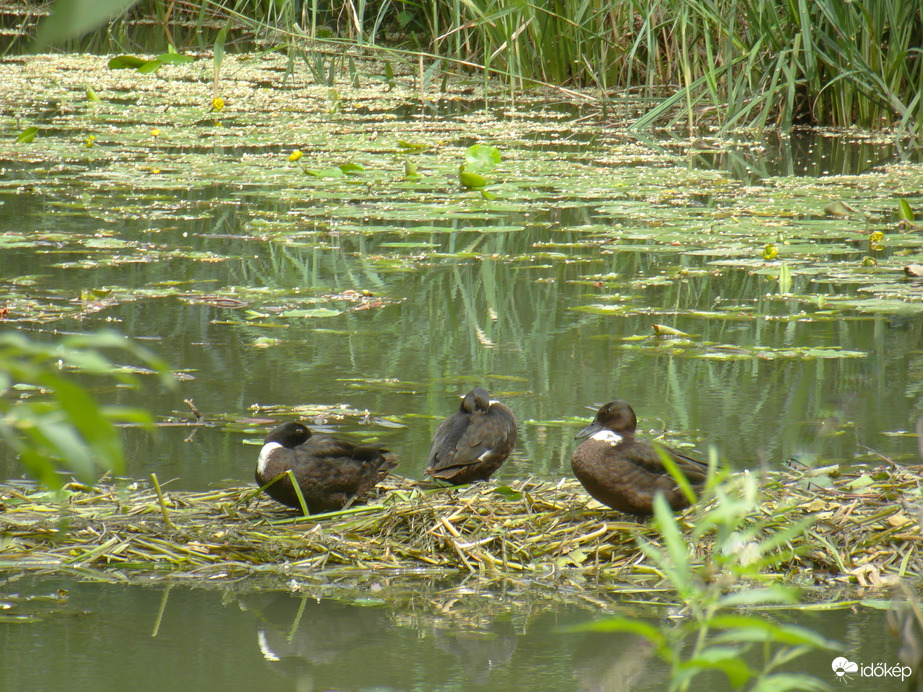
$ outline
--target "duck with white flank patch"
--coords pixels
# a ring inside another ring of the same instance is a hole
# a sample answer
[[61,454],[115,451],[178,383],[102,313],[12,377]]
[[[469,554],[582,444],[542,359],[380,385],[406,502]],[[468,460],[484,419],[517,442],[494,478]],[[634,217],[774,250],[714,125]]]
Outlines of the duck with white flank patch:
[[458,486],[480,480],[487,480],[503,463],[514,447],[517,437],[517,423],[514,415],[508,407],[496,400],[490,400],[489,392],[479,386],[464,396],[458,411],[441,422],[433,436],[425,474]]
[[[579,445],[572,456],[572,468],[575,475],[590,495],[601,503],[622,512],[640,516],[653,514],[653,500],[656,494],[662,493],[672,509],[679,510],[689,506],[689,502],[663,464],[657,448],[650,440],[636,438],[637,417],[628,403],[617,399],[602,406],[593,421],[577,434],[577,438],[588,438]],[[706,478],[707,465],[662,445],[658,445],[674,462],[696,492],[700,490]]]
[[[288,470],[292,471],[311,514],[341,510],[369,491],[397,465],[393,456],[384,456],[388,451],[376,445],[359,445],[327,435],[313,435],[307,427],[298,422],[287,422],[275,428],[266,436],[258,461],[255,474],[257,485],[262,486]],[[301,506],[287,474],[265,490],[267,494],[280,503],[296,508]]]

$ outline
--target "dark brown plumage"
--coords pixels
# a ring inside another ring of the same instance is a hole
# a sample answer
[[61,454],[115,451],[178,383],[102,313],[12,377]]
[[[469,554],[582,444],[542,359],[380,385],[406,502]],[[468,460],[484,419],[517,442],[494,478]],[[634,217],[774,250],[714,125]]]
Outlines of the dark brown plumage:
[[[653,515],[653,498],[658,492],[663,494],[671,508],[678,510],[688,506],[689,502],[663,464],[653,442],[635,437],[637,419],[630,405],[618,399],[600,408],[593,422],[578,433],[577,438],[588,437],[573,453],[572,468],[577,478],[592,497],[611,508],[634,515]],[[675,463],[696,491],[704,483],[707,471],[706,465],[665,446],[658,445]]]
[[[258,485],[262,486],[288,470],[292,470],[310,513],[314,514],[339,510],[369,491],[397,465],[393,457],[383,455],[388,451],[376,445],[359,445],[327,435],[313,436],[308,428],[298,422],[287,422],[272,430],[266,437],[259,458],[255,476]],[[287,475],[264,491],[276,501],[291,507],[300,508],[297,496]]]
[[491,401],[487,391],[479,386],[464,396],[458,411],[444,420],[438,427],[433,435],[426,473],[437,479],[457,485],[488,479],[502,464],[514,447],[517,436],[517,426],[515,416],[508,407],[497,401]]

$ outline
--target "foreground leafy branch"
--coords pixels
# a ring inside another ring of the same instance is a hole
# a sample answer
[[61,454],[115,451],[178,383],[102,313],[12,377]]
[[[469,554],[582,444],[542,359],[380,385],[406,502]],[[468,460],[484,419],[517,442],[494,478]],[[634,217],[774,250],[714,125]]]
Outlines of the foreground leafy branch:
[[102,331],[95,334],[68,335],[56,343],[39,343],[15,331],[0,336],[0,437],[20,458],[27,471],[48,487],[58,489],[66,481],[57,471],[67,470],[85,483],[92,483],[101,469],[119,472],[123,469],[123,450],[116,424],[127,423],[150,426],[153,420],[147,411],[134,407],[100,405],[86,388],[75,380],[78,373],[97,378],[115,379],[122,386],[137,387],[137,378],[130,369],[113,363],[100,351],[114,349],[132,356],[159,375],[162,381],[169,384],[173,382],[164,363],[152,353],[113,331]]

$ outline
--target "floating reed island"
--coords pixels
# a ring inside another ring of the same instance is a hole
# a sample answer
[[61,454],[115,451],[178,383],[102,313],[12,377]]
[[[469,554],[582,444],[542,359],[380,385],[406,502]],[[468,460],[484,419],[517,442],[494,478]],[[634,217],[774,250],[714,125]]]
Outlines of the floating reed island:
[[[108,481],[93,488],[70,483],[62,497],[23,483],[0,484],[0,569],[83,572],[96,578],[127,580],[158,578],[219,580],[271,574],[286,577],[354,574],[371,570],[402,574],[472,573],[488,578],[566,579],[654,586],[664,577],[637,546],[637,534],[655,544],[661,542],[654,523],[640,524],[593,501],[574,480],[550,482],[528,479],[504,485],[494,481],[455,488],[430,488],[393,475],[380,484],[368,503],[330,514],[304,517],[244,487],[201,492],[174,492],[153,482]],[[812,524],[772,549],[778,556],[768,577],[801,584],[833,583],[875,586],[923,574],[920,546],[923,536],[918,519],[921,481],[920,467],[873,467],[801,469],[767,473],[759,482],[760,499],[741,525],[758,529],[750,540],[772,540],[773,534],[811,516]],[[693,539],[693,522],[710,508],[706,500],[677,517],[693,560],[708,561],[714,538],[710,533]]]

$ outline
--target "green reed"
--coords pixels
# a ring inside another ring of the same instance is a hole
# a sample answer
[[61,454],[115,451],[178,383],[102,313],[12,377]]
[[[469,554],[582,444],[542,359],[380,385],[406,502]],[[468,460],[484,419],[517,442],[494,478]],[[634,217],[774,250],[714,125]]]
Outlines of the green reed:
[[[170,43],[193,21],[197,31],[185,40],[201,43],[201,27],[220,27],[229,21],[259,40],[288,44],[290,49],[310,51],[329,41],[394,51],[412,71],[420,58],[443,60],[460,72],[483,72],[504,82],[510,99],[537,84],[591,89],[607,109],[630,94],[653,100],[653,105],[635,124],[635,128],[680,126],[691,132],[707,126],[729,129],[812,125],[895,130],[899,134],[919,134],[923,120],[923,63],[919,39],[923,26],[919,5],[901,0],[821,0],[817,2],[769,0],[623,0],[441,0],[371,3],[366,0],[336,0],[326,3],[285,0],[145,0],[122,11],[105,32],[110,41],[122,46],[132,43],[124,23],[141,16],[155,17]],[[108,0],[114,6],[131,6],[131,0]],[[76,0],[60,0],[55,7],[73,6]],[[99,48],[98,33],[89,45]]]

